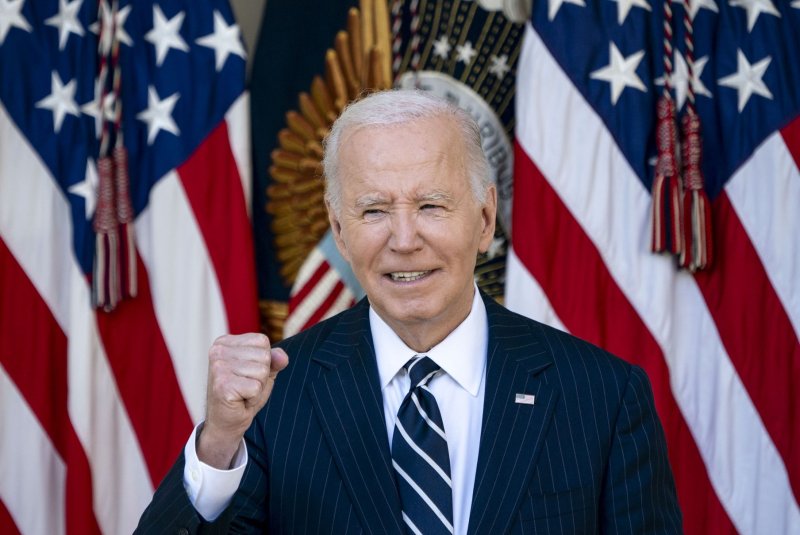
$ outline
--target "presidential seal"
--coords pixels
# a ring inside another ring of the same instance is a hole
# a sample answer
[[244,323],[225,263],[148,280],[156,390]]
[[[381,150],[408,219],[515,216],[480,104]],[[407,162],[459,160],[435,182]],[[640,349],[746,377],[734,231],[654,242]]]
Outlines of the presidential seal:
[[443,73],[434,71],[423,71],[421,72],[407,72],[400,76],[395,85],[400,88],[416,88],[430,92],[458,106],[471,115],[480,128],[482,146],[491,167],[493,180],[496,185],[498,193],[498,219],[507,237],[511,237],[511,205],[513,190],[513,147],[500,120],[490,106],[472,89],[463,83]]

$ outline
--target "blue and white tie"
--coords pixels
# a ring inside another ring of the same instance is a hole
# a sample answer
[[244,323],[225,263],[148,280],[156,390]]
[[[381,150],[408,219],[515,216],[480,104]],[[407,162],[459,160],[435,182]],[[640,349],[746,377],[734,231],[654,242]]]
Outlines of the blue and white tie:
[[415,356],[405,366],[410,378],[410,388],[398,411],[392,443],[392,457],[402,503],[402,515],[410,534],[453,534],[453,508],[448,447],[442,419],[435,398],[428,388],[428,383],[441,369],[427,356]]

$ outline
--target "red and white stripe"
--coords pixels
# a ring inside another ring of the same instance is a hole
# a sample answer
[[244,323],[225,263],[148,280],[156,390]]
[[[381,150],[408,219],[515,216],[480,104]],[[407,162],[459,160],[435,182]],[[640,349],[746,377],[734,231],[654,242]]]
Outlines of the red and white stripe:
[[304,262],[299,271],[291,292],[289,306],[289,313],[284,325],[284,337],[289,337],[337,313],[347,309],[355,303],[355,297],[352,291],[345,283],[337,271],[329,263],[319,247],[315,247]]
[[[11,510],[23,510],[30,504],[40,503],[43,498],[49,499],[48,514],[27,515],[19,519],[17,527],[24,533],[64,533],[65,516],[66,466],[48,435],[40,424],[36,414],[28,404],[13,380],[0,365],[0,401],[4,410],[0,414],[0,472],[3,476],[0,480],[0,500]],[[29,474],[25,467],[33,461],[42,464],[45,469]],[[52,487],[52,491],[45,495],[39,494],[40,489]]]
[[181,167],[167,174],[152,191],[149,206],[136,220],[140,297],[122,303],[111,315],[91,309],[90,287],[73,255],[69,204],[40,159],[0,104],[0,286],[4,295],[0,307],[0,468],[0,532],[49,533],[131,533],[155,488],[183,447],[193,425],[202,418],[208,346],[216,336],[229,332],[253,331],[258,329],[254,266],[248,210],[249,186],[247,99],[243,96],[232,106],[224,120]]
[[729,182],[714,204],[717,261],[713,270],[693,275],[677,271],[671,258],[648,253],[650,196],[619,150],[605,125],[567,78],[531,26],[527,26],[518,74],[515,185],[514,209],[513,250],[509,260],[506,299],[510,308],[566,329],[644,367],[649,374],[667,437],[687,533],[793,533],[800,532],[800,415],[798,319],[800,312],[800,225],[799,121],[767,139]]

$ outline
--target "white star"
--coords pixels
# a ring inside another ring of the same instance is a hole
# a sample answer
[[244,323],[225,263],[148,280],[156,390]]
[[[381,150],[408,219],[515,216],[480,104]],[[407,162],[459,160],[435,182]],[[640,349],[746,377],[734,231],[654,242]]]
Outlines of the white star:
[[98,21],[90,25],[89,28],[94,34],[100,34],[100,23],[106,29],[114,25],[115,29],[114,33],[105,30],[101,36],[100,48],[103,55],[109,55],[113,44],[113,39],[116,38],[122,43],[128,46],[133,46],[133,42],[131,38],[127,33],[124,27],[131,10],[131,5],[126,6],[118,11],[114,18],[112,11],[105,0],[100,2]]
[[102,128],[102,122],[103,116],[101,107],[102,89],[99,79],[95,79],[95,83],[94,98],[83,104],[80,108],[81,112],[95,119],[96,137],[99,138]]
[[30,33],[32,29],[28,22],[21,13],[24,0],[0,0],[0,45],[2,45],[6,36],[12,27],[18,28]]
[[576,5],[582,7],[586,7],[584,0],[548,0],[548,18],[551,22],[554,19],[560,8],[563,4],[567,3]]
[[644,55],[644,51],[640,50],[625,59],[612,41],[610,42],[609,49],[610,63],[606,66],[591,73],[590,78],[611,83],[611,98],[612,104],[616,104],[623,90],[627,87],[632,87],[646,93],[646,88],[638,76],[635,72]]
[[490,59],[491,63],[489,70],[490,73],[495,75],[499,79],[503,79],[505,75],[510,69],[509,65],[507,63],[509,57],[505,54],[501,56],[492,55]]
[[465,65],[469,65],[473,59],[477,52],[472,46],[471,42],[467,41],[464,45],[459,45],[456,47],[457,57],[457,61],[463,62]]
[[447,37],[443,35],[437,40],[433,43],[434,49],[434,56],[437,56],[443,59],[447,59],[452,47],[449,42]]
[[105,120],[111,122],[115,121],[116,107],[116,95],[112,92],[108,92],[105,96],[102,107],[103,116]]
[[116,29],[115,36],[119,41],[119,42],[129,46],[133,46],[133,40],[129,34],[125,30],[125,23],[128,19],[128,17],[131,13],[131,3],[118,11],[114,21],[114,26]]
[[756,94],[771,100],[773,96],[764,82],[762,78],[771,61],[771,57],[768,56],[754,64],[750,64],[741,49],[737,49],[737,72],[718,80],[718,84],[720,85],[737,89],[738,93],[738,109],[740,113],[747,103],[752,94]]
[[178,136],[180,132],[178,127],[171,115],[174,107],[177,101],[180,96],[177,92],[163,100],[160,100],[154,86],[148,86],[148,108],[137,114],[137,118],[147,123],[148,127],[148,144],[152,144],[157,135],[160,130],[164,130]]
[[216,70],[220,71],[231,53],[239,56],[244,59],[246,54],[241,43],[239,26],[235,24],[227,25],[224,18],[218,11],[214,11],[214,32],[196,40],[198,44],[214,49],[216,61]]
[[[687,97],[689,76],[688,69],[688,65],[682,54],[678,51],[675,51],[675,68],[670,78],[670,83],[675,89],[677,105],[678,110],[682,109]],[[700,95],[708,97],[713,97],[700,78],[710,57],[706,56],[695,60],[692,81],[692,87],[696,95]],[[664,78],[663,76],[655,80],[656,85],[664,86]]]
[[[792,7],[800,9],[800,0],[794,0],[791,5]],[[0,42],[2,42],[2,39],[0,39]]]
[[617,8],[618,22],[621,26],[626,18],[632,7],[639,7],[651,11],[651,7],[647,2],[647,0],[612,0],[617,2]]
[[59,0],[59,13],[47,19],[45,23],[51,26],[57,27],[59,31],[59,49],[63,50],[70,34],[73,33],[79,36],[84,36],[84,30],[77,18],[83,0],[73,0],[71,3],[66,0]]
[[[694,20],[694,19],[701,8],[705,8],[711,11],[718,13],[718,9],[717,5],[714,0],[690,0],[689,11],[690,19]],[[681,4],[685,8],[688,0],[672,0],[673,3]]]
[[76,88],[76,80],[72,80],[64,86],[55,70],[51,74],[51,94],[39,101],[34,105],[38,108],[50,110],[53,114],[55,133],[59,132],[66,114],[68,114],[79,117],[79,110],[77,104],[74,99]]
[[101,93],[101,89],[99,79],[95,79],[95,95],[93,99],[80,106],[81,112],[95,119],[96,137],[100,137],[102,130],[102,126],[103,120],[111,122],[115,121],[115,104],[116,100],[113,92],[109,92],[103,97]]
[[760,14],[763,13],[781,17],[780,13],[775,7],[771,0],[729,0],[729,4],[733,7],[741,7],[747,11],[748,32],[751,32]]
[[112,42],[112,37],[111,32],[105,31],[100,36],[100,26],[106,29],[110,27],[113,23],[112,13],[105,0],[101,0],[99,7],[98,20],[93,23],[89,26],[89,30],[100,37],[100,51],[102,55],[106,55],[110,53]]
[[190,49],[179,33],[185,16],[185,12],[180,12],[168,21],[158,5],[154,5],[153,10],[153,17],[154,27],[145,35],[145,39],[153,44],[156,50],[156,57],[157,65],[161,66],[171,47],[185,52]]
[[68,188],[68,192],[84,198],[85,216],[87,220],[91,219],[95,211],[97,198],[97,189],[99,180],[95,164],[93,160],[87,158],[87,163],[84,181],[72,185]]
[[129,4],[117,12],[115,19],[115,37],[120,42],[128,46],[133,46],[133,42],[131,38],[127,33],[124,26],[132,8],[132,4]]

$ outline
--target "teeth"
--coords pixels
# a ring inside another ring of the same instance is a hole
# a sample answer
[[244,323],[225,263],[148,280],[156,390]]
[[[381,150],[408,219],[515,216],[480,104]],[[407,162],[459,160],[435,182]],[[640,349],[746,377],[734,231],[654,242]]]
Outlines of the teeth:
[[391,278],[395,281],[407,282],[416,280],[430,272],[428,271],[414,271],[412,272],[396,272],[390,273]]

